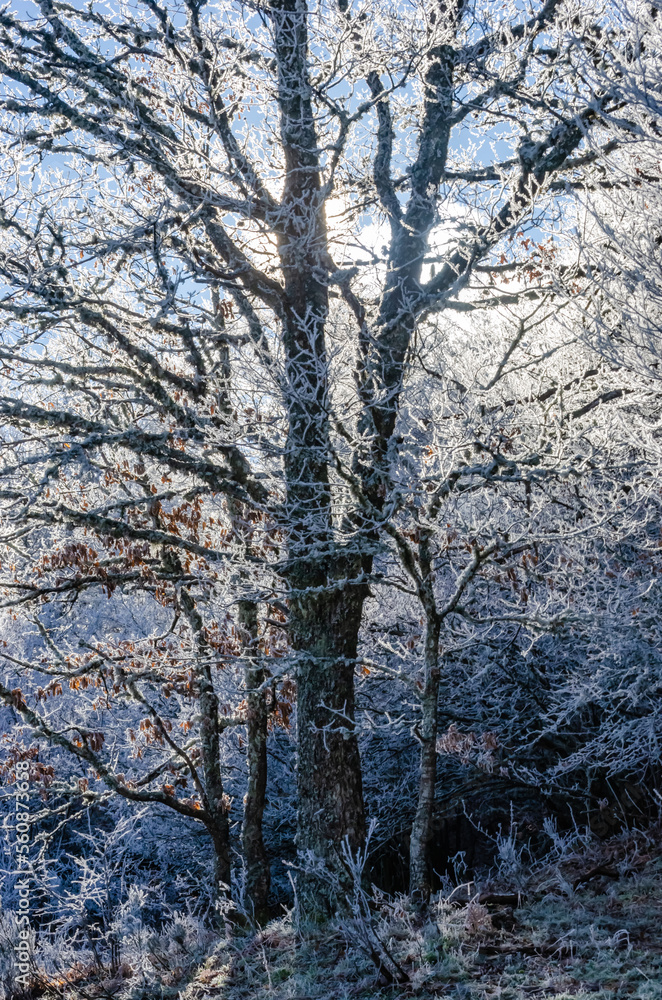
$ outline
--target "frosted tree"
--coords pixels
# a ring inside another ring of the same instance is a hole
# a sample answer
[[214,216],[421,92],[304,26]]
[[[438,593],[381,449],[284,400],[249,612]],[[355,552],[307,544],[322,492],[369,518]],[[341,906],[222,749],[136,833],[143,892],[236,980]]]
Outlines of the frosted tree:
[[658,598],[651,579],[659,570],[658,498],[660,461],[651,411],[659,402],[656,380],[608,363],[582,342],[581,329],[569,340],[558,296],[535,305],[512,307],[511,322],[473,315],[471,331],[456,327],[443,348],[444,372],[439,371],[439,349],[431,338],[420,350],[420,366],[412,366],[406,412],[401,414],[401,458],[406,469],[398,484],[404,501],[385,529],[391,548],[379,556],[370,590],[379,603],[368,617],[372,648],[362,662],[368,677],[388,678],[400,685],[400,700],[386,704],[393,721],[381,724],[412,733],[420,749],[420,778],[410,842],[410,887],[413,895],[428,897],[431,887],[431,849],[437,805],[439,752],[511,788],[552,789],[594,808],[588,775],[638,773],[653,759],[660,730],[653,697],[641,695],[657,674],[654,616]]
[[[1,13],[3,91],[2,295],[5,543],[21,551],[4,589],[23,598],[50,596],[33,590],[35,567],[43,571],[46,539],[98,537],[115,540],[127,587],[132,547],[140,543],[166,576],[195,633],[209,565],[227,559],[220,536],[173,522],[176,503],[220,504],[223,531],[233,517],[270,519],[256,588],[244,585],[252,547],[234,531],[231,564],[249,650],[254,649],[255,610],[267,619],[269,599],[283,609],[297,680],[298,848],[336,865],[342,842],[358,848],[366,830],[353,696],[359,632],[379,547],[403,501],[399,421],[422,336],[444,339],[446,315],[519,301],[547,279],[529,255],[514,255],[512,237],[530,227],[533,237],[562,218],[566,185],[600,169],[614,148],[601,138],[621,97],[605,52],[625,44],[614,12],[614,31],[604,32],[612,9],[555,0],[530,5],[450,2],[423,4],[275,1],[267,4],[183,2],[77,6],[43,0],[16,13]],[[206,741],[208,797],[219,804],[217,691],[204,669],[199,679],[202,748]],[[323,904],[302,882],[301,901],[313,914]],[[257,693],[264,683],[259,669],[249,682]],[[97,566],[86,581],[105,586]],[[53,596],[71,584],[53,582]]]

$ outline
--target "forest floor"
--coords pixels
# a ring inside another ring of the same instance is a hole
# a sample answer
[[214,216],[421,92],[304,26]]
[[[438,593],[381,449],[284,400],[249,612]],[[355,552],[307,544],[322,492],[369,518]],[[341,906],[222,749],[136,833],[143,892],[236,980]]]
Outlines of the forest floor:
[[638,1000],[662,1000],[662,842],[657,833],[629,835],[581,852],[564,850],[527,870],[513,871],[523,895],[509,906],[507,878],[503,871],[496,883],[472,887],[463,895],[474,899],[463,905],[439,898],[424,918],[404,900],[376,899],[367,915],[339,920],[331,932],[297,933],[290,918],[274,921],[258,932],[229,935],[181,994],[182,1000],[393,1000],[397,997],[511,1000],[632,997]]
[[345,914],[323,930],[298,927],[291,912],[261,928],[229,923],[223,936],[175,922],[159,934],[147,935],[141,955],[131,955],[125,940],[121,970],[114,977],[76,962],[67,975],[40,975],[33,988],[14,1000],[390,1000],[447,998],[455,1000],[564,1000],[568,998],[662,1000],[662,825],[647,830],[630,832],[601,843],[588,835],[552,836],[553,848],[543,860],[534,860],[516,839],[501,841],[500,859],[491,878],[436,896],[424,914],[405,897],[389,898],[374,889],[370,897],[360,887]]

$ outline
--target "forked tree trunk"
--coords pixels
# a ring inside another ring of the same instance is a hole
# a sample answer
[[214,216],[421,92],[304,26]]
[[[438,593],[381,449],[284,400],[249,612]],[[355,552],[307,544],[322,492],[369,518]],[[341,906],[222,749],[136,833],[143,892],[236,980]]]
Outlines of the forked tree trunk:
[[421,747],[419,784],[417,808],[411,832],[410,851],[410,894],[421,902],[428,902],[431,888],[431,862],[430,851],[434,828],[434,809],[437,768],[438,706],[440,679],[439,645],[442,620],[455,609],[462,595],[482,564],[496,550],[496,542],[481,548],[474,546],[473,558],[458,577],[454,594],[441,611],[437,608],[434,589],[433,555],[430,545],[430,536],[427,530],[420,530],[419,553],[420,575],[418,583],[419,596],[425,612],[426,624],[423,689],[421,695],[421,714],[420,737]]

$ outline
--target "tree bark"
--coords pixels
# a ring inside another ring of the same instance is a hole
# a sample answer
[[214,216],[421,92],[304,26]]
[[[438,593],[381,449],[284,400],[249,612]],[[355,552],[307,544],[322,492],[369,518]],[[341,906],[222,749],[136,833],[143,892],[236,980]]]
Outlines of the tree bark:
[[217,815],[216,822],[208,825],[207,829],[212,842],[214,854],[213,866],[214,870],[214,897],[220,896],[225,886],[229,886],[231,881],[231,873],[229,843],[229,822],[227,812],[221,812]]
[[266,678],[266,673],[257,656],[258,624],[258,605],[252,600],[240,600],[239,605],[239,621],[246,636],[245,647],[246,664],[245,673],[247,712],[247,767],[248,775],[241,835],[242,848],[246,869],[246,891],[256,919],[260,921],[266,920],[270,885],[270,869],[268,857],[264,843],[262,826],[267,784],[267,726],[268,716],[265,691],[262,686]]
[[[285,524],[288,540],[287,578],[290,589],[290,640],[296,657],[297,699],[298,851],[305,857],[311,852],[338,873],[338,853],[346,835],[354,846],[364,837],[364,817],[359,753],[354,727],[354,666],[364,593],[361,587],[342,582],[353,569],[338,557],[334,533],[329,475],[328,379],[325,328],[328,311],[328,252],[317,140],[308,74],[307,6],[302,0],[275,0],[269,7],[278,65],[281,132],[286,168],[279,239],[279,251],[285,289],[283,328],[287,379],[288,433],[285,456],[287,491]],[[305,917],[315,919],[328,915],[336,905],[328,886],[304,875],[298,881],[299,904]]]
[[[310,852],[325,862],[342,886],[344,873],[339,858],[342,841],[347,837],[351,847],[356,848],[362,843],[365,833],[361,770],[357,738],[354,729],[354,666],[363,599],[358,591],[347,588],[311,596],[303,595],[293,602],[294,622],[292,641],[297,652],[298,802],[297,846],[303,858]],[[306,919],[323,919],[332,913],[338,901],[331,885],[311,874],[305,875],[298,882],[299,905]]]
[[424,686],[421,698],[420,740],[421,744],[419,781],[417,807],[411,831],[410,844],[410,893],[415,900],[425,903],[429,900],[431,889],[431,870],[430,847],[432,838],[437,766],[438,702],[440,676],[439,653],[440,621],[435,609],[427,608],[427,617],[425,643]]
[[227,803],[224,793],[220,763],[219,703],[214,687],[209,663],[198,664],[197,674],[198,696],[201,721],[200,726],[202,759],[206,799],[205,807],[211,817],[212,821],[208,828],[214,848],[214,867],[215,889],[220,893],[224,886],[230,886],[229,817]]
[[[260,922],[267,920],[270,883],[270,866],[263,836],[263,822],[268,774],[267,755],[267,731],[268,715],[265,691],[263,687],[267,674],[259,656],[258,602],[250,597],[242,597],[238,602],[238,623],[240,628],[245,666],[244,675],[246,694],[247,781],[241,835],[242,852],[246,870],[246,894],[254,917]],[[232,500],[228,505],[232,520],[233,534],[241,543],[247,554],[253,554],[251,539],[250,512],[239,502]],[[249,585],[248,573],[243,569],[239,571],[244,588]],[[227,412],[231,412],[229,395],[223,403]],[[230,385],[230,368],[228,359],[226,384]]]
[[184,612],[196,636],[199,656],[196,668],[196,678],[200,723],[200,745],[204,782],[205,801],[203,805],[210,818],[207,828],[212,841],[214,852],[214,870],[215,892],[219,894],[224,886],[229,886],[231,881],[228,804],[224,792],[220,762],[220,740],[219,701],[214,687],[208,646],[204,632],[203,624],[193,598],[186,589],[181,589],[181,601]]

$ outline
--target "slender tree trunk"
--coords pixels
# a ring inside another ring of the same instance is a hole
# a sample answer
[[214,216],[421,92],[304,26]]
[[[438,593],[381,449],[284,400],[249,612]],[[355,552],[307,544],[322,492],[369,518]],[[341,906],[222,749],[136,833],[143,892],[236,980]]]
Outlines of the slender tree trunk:
[[433,615],[427,622],[425,645],[425,667],[424,688],[421,699],[420,750],[420,769],[417,808],[411,831],[410,846],[410,893],[416,899],[426,903],[429,898],[431,889],[430,845],[433,834],[433,822],[437,768],[438,702],[440,675],[438,658],[440,626],[437,616]]
[[220,762],[219,702],[214,688],[209,661],[198,665],[197,673],[198,695],[200,717],[201,749],[206,798],[206,808],[213,820],[209,830],[213,842],[215,855],[215,878],[216,888],[230,885],[229,819],[227,801],[224,794]]
[[[238,623],[241,629],[245,669],[244,674],[246,691],[247,781],[241,835],[241,843],[247,878],[246,891],[255,918],[259,921],[266,920],[270,883],[270,865],[264,842],[262,826],[268,774],[267,759],[267,728],[268,716],[265,692],[263,688],[266,672],[260,660],[258,646],[258,603],[251,598],[241,598],[238,603]],[[235,537],[240,540],[247,553],[251,554],[251,528],[247,520],[248,512],[241,503],[231,500],[228,504]],[[244,585],[248,585],[248,574],[242,569],[240,573]],[[224,402],[225,410],[230,411],[229,397]],[[229,387],[230,368],[227,364],[227,382]]]
[[186,589],[181,589],[181,600],[183,609],[196,637],[199,656],[196,668],[196,678],[200,724],[200,744],[205,796],[204,806],[210,818],[207,828],[213,843],[215,891],[219,894],[222,886],[229,886],[231,881],[228,804],[224,792],[220,761],[220,736],[219,703],[213,682],[210,652],[205,636],[203,624],[193,598]]
[[435,601],[433,564],[429,532],[421,529],[418,549],[421,574],[420,579],[419,594],[425,610],[426,620],[423,690],[421,696],[421,722],[419,731],[421,746],[419,783],[417,807],[412,827],[410,841],[410,892],[413,898],[426,904],[429,899],[431,888],[431,865],[430,850],[433,833],[433,823],[437,767],[438,703],[440,678],[439,647],[441,620]]
[[245,649],[246,662],[245,673],[247,712],[247,769],[248,775],[241,835],[242,848],[247,874],[246,892],[252,904],[254,916],[260,921],[266,919],[270,884],[270,866],[264,842],[262,825],[267,785],[267,726],[268,716],[265,691],[262,686],[266,677],[266,673],[257,656],[258,626],[258,612],[255,601],[243,600],[239,602],[239,621],[246,636]]
[[213,863],[214,871],[214,896],[220,896],[223,886],[229,886],[231,881],[231,873],[229,843],[229,825],[227,811],[219,817],[220,821],[209,825],[207,829],[212,842],[214,857]]

